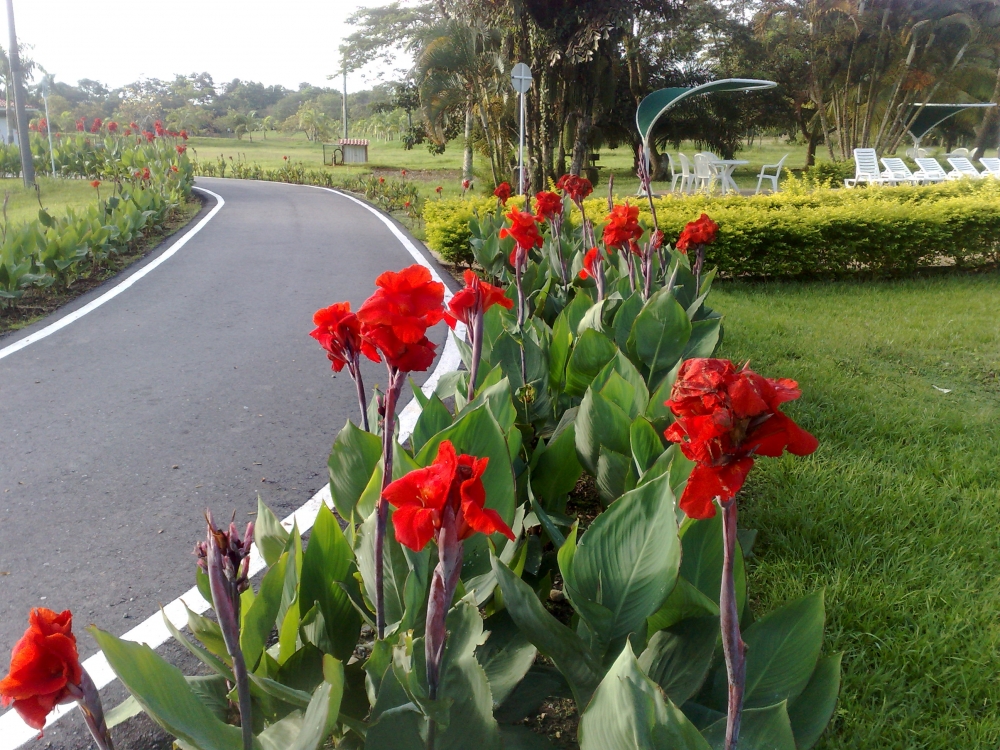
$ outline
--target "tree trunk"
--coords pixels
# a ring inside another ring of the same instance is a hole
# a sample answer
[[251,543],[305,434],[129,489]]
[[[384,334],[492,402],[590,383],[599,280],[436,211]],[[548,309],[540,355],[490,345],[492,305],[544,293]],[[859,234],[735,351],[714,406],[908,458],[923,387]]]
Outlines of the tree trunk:
[[[982,157],[988,148],[997,148],[1000,140],[1000,107],[987,108],[976,138],[975,147],[975,153],[976,157]],[[1000,68],[998,70],[995,86],[990,101],[994,103],[1000,103]]]
[[472,136],[474,120],[472,102],[467,102],[465,117],[464,142],[463,167],[462,174],[464,180],[471,180],[473,176],[473,153]]
[[574,142],[570,172],[576,175],[581,173],[586,155],[588,137],[592,127],[592,114],[589,110],[578,117],[576,132]]
[[25,100],[17,39],[15,28],[13,5],[13,0],[7,0],[7,10],[10,41],[9,59],[14,91],[16,118],[18,127],[18,141],[21,160],[23,185],[30,188],[35,186],[35,176],[30,145],[30,137],[25,106]]

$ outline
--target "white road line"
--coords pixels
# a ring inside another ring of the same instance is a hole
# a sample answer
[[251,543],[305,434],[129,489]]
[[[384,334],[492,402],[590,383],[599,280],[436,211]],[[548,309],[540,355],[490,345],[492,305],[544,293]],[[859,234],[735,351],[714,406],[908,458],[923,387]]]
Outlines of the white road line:
[[[403,232],[385,215],[364,201],[328,188],[318,188],[355,202],[370,211],[382,221],[419,264],[428,268],[434,279],[444,284],[446,303],[454,294],[432,265]],[[13,709],[0,716],[0,750],[16,750],[37,736],[37,731],[25,724]],[[144,643],[155,649],[172,638],[159,611],[120,637],[125,640]],[[313,526],[321,504],[333,507],[328,484],[314,494],[310,500],[281,522],[289,531],[295,523],[302,534]],[[217,198],[219,204],[190,232],[155,261],[121,284],[75,313],[76,319],[100,304],[124,290],[130,282],[164,260],[205,224],[224,203],[221,197],[210,191],[197,188]],[[195,586],[162,609],[174,626],[180,629],[187,625],[185,605],[197,614],[205,613],[210,607]],[[443,375],[457,369],[462,361],[453,337],[449,335],[437,365],[420,389],[430,396]],[[84,660],[83,665],[99,690],[117,679],[103,653],[99,652]],[[399,440],[402,444],[410,435],[420,412],[419,402],[413,398],[399,414]],[[47,729],[76,707],[75,703],[55,707],[46,721]],[[250,576],[255,575],[265,569],[264,561],[255,545],[251,550]],[[28,338],[37,340],[68,324],[63,319]],[[455,330],[456,335],[464,338],[467,331],[460,323]],[[0,357],[6,356],[6,350],[0,350]]]
[[32,344],[53,334],[101,306],[126,290],[176,253],[194,236],[206,226],[225,204],[223,198],[215,193],[203,188],[193,188],[214,197],[217,202],[207,215],[157,258],[103,294],[82,307],[36,332],[0,349],[0,360]]

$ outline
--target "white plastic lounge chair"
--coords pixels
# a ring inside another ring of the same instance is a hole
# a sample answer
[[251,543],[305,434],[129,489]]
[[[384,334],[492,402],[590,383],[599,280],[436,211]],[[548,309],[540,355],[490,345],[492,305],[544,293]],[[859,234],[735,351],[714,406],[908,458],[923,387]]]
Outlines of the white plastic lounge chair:
[[893,180],[884,176],[879,168],[877,155],[875,149],[864,149],[858,148],[853,151],[856,168],[856,173],[854,179],[844,179],[845,187],[854,187],[860,182],[871,184],[893,184]]
[[895,157],[883,157],[881,160],[886,169],[883,175],[892,179],[893,182],[898,183],[903,182],[913,184],[917,184],[921,178],[913,173],[901,158]]
[[968,159],[970,155],[969,149],[965,148],[956,148],[949,153],[944,156],[949,157],[963,157]]
[[919,157],[923,158],[928,156],[927,150],[923,148],[915,148],[911,147],[911,148],[906,149],[905,154],[907,157],[914,160]]
[[671,179],[671,192],[677,192],[678,190],[683,193],[687,191],[690,185],[691,178],[690,171],[690,165],[684,154],[679,154],[681,169],[678,171],[673,159],[668,152],[667,156]]
[[718,178],[717,172],[711,161],[711,157],[703,153],[697,153],[694,158],[694,173],[695,187],[699,190],[703,189],[707,192],[711,192]]
[[914,161],[918,164],[919,169],[915,176],[919,175],[921,181],[932,183],[945,181],[952,178],[944,171],[937,159],[931,157],[916,157]]
[[996,157],[984,157],[979,160],[989,175],[996,177],[1000,177],[1000,158]]
[[982,178],[984,175],[977,170],[967,157],[953,156],[947,159],[948,163],[953,167],[953,172],[948,176],[964,177],[968,177],[976,179]]
[[[772,192],[778,192],[778,181],[783,165],[789,154],[785,154],[776,164],[764,164],[758,176],[758,181],[755,194],[759,194],[761,190],[762,182],[765,178],[772,183]],[[772,175],[766,172],[770,169],[774,169],[776,172]]]

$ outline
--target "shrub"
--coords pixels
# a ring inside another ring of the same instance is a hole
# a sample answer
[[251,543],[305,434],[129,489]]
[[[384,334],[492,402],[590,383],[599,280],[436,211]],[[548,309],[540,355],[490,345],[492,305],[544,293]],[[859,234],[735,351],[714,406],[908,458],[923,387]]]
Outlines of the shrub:
[[[965,180],[930,186],[867,187],[850,190],[810,189],[803,181],[792,180],[784,193],[749,197],[665,196],[655,199],[658,221],[669,242],[676,238],[685,223],[708,211],[720,226],[718,241],[709,249],[708,260],[725,276],[789,277],[867,272],[883,275],[906,274],[922,267],[952,264],[970,266],[996,263],[1000,244],[1000,181],[988,179],[977,181]],[[424,211],[428,244],[447,259],[468,262],[469,218],[491,205],[493,198],[428,202]],[[584,204],[589,219],[602,223],[607,210],[605,198],[592,198]],[[640,218],[648,226],[652,222],[647,201],[639,201]]]

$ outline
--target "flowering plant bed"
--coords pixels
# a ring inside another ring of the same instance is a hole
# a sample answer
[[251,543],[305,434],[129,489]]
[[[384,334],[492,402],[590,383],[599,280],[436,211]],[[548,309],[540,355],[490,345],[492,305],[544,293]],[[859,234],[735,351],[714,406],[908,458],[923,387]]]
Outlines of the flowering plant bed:
[[[780,411],[801,393],[793,380],[770,379],[713,357],[722,332],[722,317],[706,305],[715,271],[705,270],[705,253],[720,229],[707,215],[686,226],[671,247],[651,205],[651,221],[644,227],[637,205],[608,205],[605,226],[565,221],[573,204],[579,211],[591,188],[585,179],[566,177],[556,193],[535,195],[532,212],[506,207],[511,187],[498,187],[493,208],[471,223],[472,250],[484,274],[466,273],[464,288],[450,298],[424,265],[381,274],[371,297],[356,312],[345,302],[317,311],[312,333],[336,372],[347,370],[356,384],[359,416],[336,437],[329,460],[332,507],[321,506],[306,547],[297,528],[285,529],[263,503],[248,530],[218,528],[208,515],[206,540],[196,547],[198,588],[216,611],[215,621],[189,611],[190,639],[168,622],[171,632],[211,673],[187,678],[146,646],[90,630],[137,704],[187,749],[312,750],[325,744],[353,749],[544,748],[552,744],[523,724],[549,698],[570,699],[579,717],[578,742],[586,750],[614,748],[809,748],[833,716],[839,685],[839,655],[822,656],[824,596],[818,591],[758,618],[749,608],[743,545],[750,537],[737,530],[738,491],[759,457],[813,453],[817,441]],[[31,722],[40,720],[37,707],[74,699],[84,708],[99,746],[111,748],[110,732],[72,657],[56,680],[40,683],[14,669],[0,691]],[[466,367],[441,379],[432,393],[413,390],[422,410],[410,434],[398,431],[399,398],[410,373],[430,369],[436,350],[426,331],[443,319],[452,329]],[[584,474],[592,479],[604,509],[584,530],[569,513],[568,497]],[[388,387],[370,398],[361,380],[360,357],[385,362]],[[248,579],[252,539],[268,568],[255,590]],[[545,606],[554,587],[569,607],[558,618]]]

